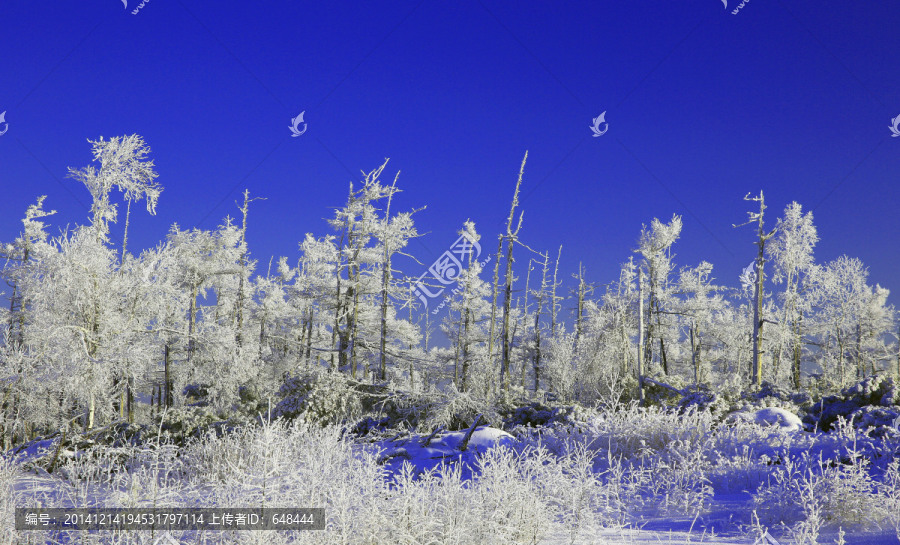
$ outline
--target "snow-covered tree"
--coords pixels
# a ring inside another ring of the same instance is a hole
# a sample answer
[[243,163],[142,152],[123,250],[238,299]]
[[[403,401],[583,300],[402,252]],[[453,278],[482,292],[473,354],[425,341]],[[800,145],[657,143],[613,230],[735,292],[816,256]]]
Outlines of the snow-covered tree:
[[458,274],[450,305],[450,314],[445,318],[442,329],[450,340],[454,352],[453,371],[454,383],[460,392],[474,391],[485,396],[496,382],[487,355],[487,345],[490,311],[490,285],[481,279],[482,265],[477,260],[475,246],[481,239],[472,221],[466,221],[460,233],[460,238],[452,251],[464,268]]
[[162,188],[154,181],[158,176],[153,169],[155,163],[146,156],[151,152],[142,137],[135,135],[115,137],[105,141],[102,136],[97,140],[87,140],[92,146],[93,159],[100,164],[100,169],[90,166],[80,169],[69,168],[70,177],[82,182],[92,195],[91,220],[97,235],[102,241],[108,241],[109,223],[117,221],[117,206],[110,201],[110,193],[113,187],[117,187],[123,192],[128,205],[123,246],[123,256],[127,245],[130,205],[132,201],[138,201],[145,195],[148,213],[155,214],[156,205]]
[[674,267],[672,260],[672,246],[680,236],[682,227],[682,218],[674,214],[668,225],[655,218],[649,227],[643,226],[637,251],[643,258],[641,266],[644,271],[648,289],[645,318],[645,356],[644,361],[648,364],[653,361],[653,347],[658,346],[658,362],[663,373],[669,375],[667,341],[671,340],[673,335],[672,321],[667,314],[672,301],[670,277]]
[[775,326],[773,337],[773,366],[776,373],[779,371],[785,352],[789,353],[792,385],[798,390],[801,386],[801,362],[803,350],[802,325],[804,316],[810,309],[808,293],[810,274],[814,266],[813,250],[818,238],[811,211],[804,214],[800,204],[793,202],[785,208],[783,217],[778,220],[775,236],[766,248],[770,255],[774,270],[772,280],[777,285],[784,284],[783,291],[778,295],[782,307],[778,322]]
[[704,261],[692,268],[683,268],[680,272],[677,285],[682,297],[678,313],[689,348],[694,384],[707,383],[711,381],[711,370],[707,354],[715,343],[715,326],[716,314],[722,311],[726,303],[721,293],[721,288],[712,284],[712,264]]
[[886,305],[888,290],[868,285],[868,270],[859,259],[842,256],[816,271],[813,295],[816,312],[816,331],[820,346],[819,362],[824,371],[838,387],[843,387],[849,380],[862,378],[876,371],[876,361],[889,357],[885,349],[881,349],[885,336],[893,331],[893,313]]

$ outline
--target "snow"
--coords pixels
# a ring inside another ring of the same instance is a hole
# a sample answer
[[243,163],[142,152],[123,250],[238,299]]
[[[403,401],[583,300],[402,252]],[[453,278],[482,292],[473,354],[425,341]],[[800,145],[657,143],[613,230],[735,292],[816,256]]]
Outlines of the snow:
[[428,436],[415,436],[402,439],[377,442],[375,447],[383,450],[380,458],[384,463],[386,470],[393,475],[398,474],[405,463],[411,464],[417,474],[435,470],[444,464],[460,464],[464,480],[472,479],[472,470],[476,465],[478,456],[499,445],[511,446],[517,442],[513,436],[501,429],[485,426],[476,429],[472,434],[465,450],[459,450],[467,431],[437,433],[426,447],[424,444]]
[[[378,524],[391,525],[390,537],[407,527],[393,520],[407,515],[421,525],[416,534],[429,543],[442,526],[463,536],[459,543],[483,543],[469,537],[467,524],[477,524],[482,537],[496,528],[500,543],[520,543],[509,528],[530,524],[544,513],[550,522],[534,525],[534,545],[641,544],[753,544],[759,534],[750,517],[755,509],[779,545],[798,544],[789,537],[797,515],[789,509],[785,520],[764,512],[772,507],[754,502],[760,489],[791,464],[801,473],[808,467],[822,470],[817,460],[842,460],[855,436],[803,431],[798,416],[777,406],[734,413],[725,424],[716,424],[707,413],[679,415],[661,410],[635,408],[596,414],[574,428],[565,425],[514,429],[512,434],[494,426],[478,426],[466,441],[469,430],[422,434],[412,433],[372,442],[341,439],[340,428],[274,422],[209,440],[205,447],[186,447],[179,461],[153,449],[135,457],[144,465],[129,463],[131,475],[104,477],[103,463],[72,473],[62,468],[52,474],[19,473],[13,485],[17,505],[116,505],[130,501],[146,502],[151,496],[163,506],[256,504],[267,479],[278,480],[271,506],[321,501],[333,526],[353,537]],[[847,543],[865,545],[898,544],[893,528],[857,527],[845,526]],[[54,452],[53,440],[32,442],[19,453],[19,463]],[[704,494],[697,485],[710,487],[709,495],[683,505],[669,500],[677,494]],[[818,543],[835,543],[837,528],[822,527]],[[586,465],[577,465],[578,445],[590,448]],[[88,475],[88,483],[75,484],[65,476]],[[870,444],[892,448],[894,437]],[[169,481],[152,485],[155,472]],[[533,449],[540,444],[548,448],[543,454]],[[838,463],[831,474],[846,470]],[[613,478],[617,467],[625,473]]]
[[803,429],[803,423],[800,417],[790,411],[776,407],[769,407],[753,411],[745,411],[733,413],[730,415],[733,420],[741,420],[746,422],[750,422],[763,427],[775,427],[780,428],[785,431],[796,432]]

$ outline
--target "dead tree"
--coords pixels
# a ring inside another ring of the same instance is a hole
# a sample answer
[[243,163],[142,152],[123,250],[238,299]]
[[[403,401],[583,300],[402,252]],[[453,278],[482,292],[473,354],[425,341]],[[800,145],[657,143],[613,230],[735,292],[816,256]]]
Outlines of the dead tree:
[[248,262],[247,261],[246,238],[249,203],[254,200],[266,200],[259,197],[252,199],[249,198],[249,190],[246,188],[243,194],[244,198],[243,204],[240,209],[242,214],[242,226],[240,232],[239,246],[241,249],[238,291],[236,301],[235,325],[236,329],[235,339],[237,346],[241,346],[242,342],[243,318],[243,311],[245,295],[244,290],[245,277],[248,276],[247,269]]
[[[534,358],[533,362],[534,382],[534,391],[537,392],[539,388],[541,357],[542,357],[541,346],[540,318],[543,311],[543,304],[545,295],[547,288],[548,262],[549,253],[545,253],[544,257],[542,275],[541,287],[537,294],[537,307],[534,319]],[[555,304],[551,299],[551,305]]]
[[751,381],[754,388],[758,389],[760,386],[762,373],[760,355],[760,348],[763,322],[762,313],[764,278],[764,269],[765,259],[764,255],[765,243],[776,233],[776,228],[766,234],[764,227],[764,212],[765,208],[763,191],[760,191],[759,197],[750,197],[749,192],[743,200],[759,202],[759,212],[748,212],[748,221],[740,225],[732,225],[738,227],[756,222],[758,231],[757,238],[758,254],[755,262],[756,268],[756,277],[754,287],[752,345]]
[[638,284],[639,296],[638,308],[639,316],[639,328],[638,343],[637,366],[637,377],[640,402],[643,406],[644,400],[644,334],[645,325],[644,324],[644,277],[643,268],[639,272],[639,280]]
[[561,256],[562,245],[559,249],[553,276],[553,282],[551,286],[551,298],[550,296],[551,304],[551,335],[555,334],[557,323],[557,311],[558,307],[557,304],[559,299],[556,294],[556,290],[559,285],[557,278],[559,267],[559,263]]
[[516,230],[512,228],[516,209],[518,205],[518,198],[524,170],[528,155],[526,150],[521,166],[507,222],[505,238],[506,244],[506,266],[505,289],[502,336],[503,341],[500,377],[501,386],[505,391],[509,391],[510,371],[510,337],[509,322],[511,306],[511,300],[513,277],[512,269],[513,257],[513,247],[522,225],[524,213],[520,214]]

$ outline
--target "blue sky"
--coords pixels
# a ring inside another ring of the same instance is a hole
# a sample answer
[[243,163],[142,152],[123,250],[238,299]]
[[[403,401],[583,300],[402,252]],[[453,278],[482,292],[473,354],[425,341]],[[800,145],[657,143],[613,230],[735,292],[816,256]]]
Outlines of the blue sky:
[[[731,227],[746,220],[745,193],[765,191],[771,227],[787,203],[795,200],[813,210],[821,241],[815,253],[820,263],[846,253],[870,266],[870,282],[898,289],[900,138],[892,138],[888,125],[900,112],[900,9],[891,3],[749,1],[734,15],[737,1],[643,2],[535,3],[482,1],[440,2],[198,2],[150,0],[135,14],[136,0],[95,0],[79,3],[6,1],[0,7],[0,111],[7,111],[0,139],[0,240],[11,241],[20,230],[23,211],[38,195],[47,194],[46,207],[58,210],[51,228],[87,222],[90,197],[84,188],[66,176],[67,167],[86,167],[92,157],[86,139],[138,133],[150,144],[164,190],[155,218],[139,208],[132,218],[129,247],[134,253],[162,240],[170,226],[214,228],[227,213],[236,216],[241,191],[268,199],[251,205],[248,241],[263,273],[270,257],[285,255],[295,262],[304,233],[328,234],[327,218],[345,202],[349,182],[390,157],[386,179],[401,171],[394,211],[428,206],[415,217],[422,236],[408,250],[427,265],[448,247],[465,219],[473,219],[491,252],[506,215],[523,153],[530,152],[523,183],[524,243],[554,253],[563,244],[561,275],[567,279],[583,260],[591,282],[610,282],[636,245],[642,223],[684,215],[684,231],[675,249],[678,266],[712,261],[718,283],[732,285],[755,254],[753,229]],[[303,110],[308,132],[293,139],[287,125]],[[588,125],[605,110],[608,132],[594,138]],[[425,269],[408,260],[397,265],[412,276]],[[120,244],[122,224],[112,229]]]

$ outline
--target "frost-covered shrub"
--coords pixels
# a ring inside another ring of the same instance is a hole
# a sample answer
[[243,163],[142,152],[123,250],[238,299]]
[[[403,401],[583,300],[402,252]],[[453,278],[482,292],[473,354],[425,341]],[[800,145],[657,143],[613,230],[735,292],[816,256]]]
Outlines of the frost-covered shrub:
[[713,495],[713,490],[707,474],[711,466],[710,458],[709,437],[701,438],[691,438],[673,441],[666,450],[646,459],[643,465],[653,477],[650,483],[650,489],[656,497],[661,498],[660,504],[668,510],[680,513],[690,513],[697,512],[705,508]]
[[[141,446],[155,430],[151,430],[148,426],[122,422],[117,422],[105,427],[89,433],[85,440],[104,445],[113,447],[134,446]],[[77,439],[77,435],[72,437]]]
[[503,424],[503,429],[509,430],[519,426],[532,427],[541,427],[553,425],[569,425],[573,426],[584,421],[584,412],[579,405],[550,407],[538,402],[533,402],[526,405],[520,406],[513,409],[508,409],[501,412],[504,417]]
[[855,453],[848,458],[839,461],[810,456],[808,452],[796,457],[785,456],[780,465],[775,467],[770,481],[759,488],[753,496],[761,519],[770,523],[781,522],[793,525],[792,532],[800,543],[814,542],[820,530],[825,527],[847,527],[855,525],[862,527],[879,524],[889,516],[883,499],[878,493],[878,484],[871,476],[867,459]]
[[882,481],[878,485],[878,491],[884,502],[884,507],[888,515],[888,521],[894,530],[899,541],[900,539],[900,459],[894,459],[889,465],[882,477]]
[[361,415],[362,407],[359,393],[354,389],[349,379],[340,373],[316,370],[304,376],[298,377],[288,377],[280,388],[278,395],[283,398],[272,411],[272,417],[294,418],[301,415],[308,421],[320,424],[339,423],[357,418]]
[[708,385],[704,384],[700,384],[688,391],[676,405],[680,413],[683,413],[690,410],[699,411],[708,411],[718,419],[730,410],[730,404],[728,399],[724,396],[712,391]]
[[379,434],[384,432],[389,429],[392,420],[388,417],[377,419],[367,416],[357,422],[350,428],[349,433],[358,438],[362,438],[372,434]]
[[896,437],[899,435],[895,423],[900,416],[900,406],[891,407],[875,406],[865,406],[853,411],[850,415],[850,420],[856,428],[867,432],[872,437]]
[[644,408],[632,405],[623,410],[606,413],[590,421],[588,432],[597,436],[601,446],[606,446],[627,459],[645,454],[663,451],[674,441],[701,441],[713,427],[714,419],[708,411],[690,411],[680,415],[655,406]]
[[18,469],[11,459],[4,456],[0,456],[0,545],[15,545],[22,542],[16,536],[17,532],[14,529],[14,509],[21,506],[16,501],[13,488],[13,484],[18,474]]
[[425,430],[432,430],[442,427],[448,430],[461,430],[472,426],[477,416],[482,415],[482,422],[491,425],[499,425],[502,419],[490,401],[484,399],[466,392],[460,392],[451,387],[448,393],[435,395],[433,399],[427,408],[427,415],[423,424]]
[[155,419],[154,428],[159,428],[165,438],[180,442],[189,437],[196,434],[199,429],[209,426],[215,422],[224,420],[224,415],[217,414],[213,409],[207,406],[189,406],[178,408],[171,408],[158,415]]
[[[683,396],[679,393],[649,381],[645,381],[644,386],[644,400],[646,406],[676,406]],[[683,391],[687,385],[686,381],[678,375],[670,375],[668,376],[659,376],[651,377],[654,381],[669,385],[676,390]]]
[[789,410],[809,403],[810,397],[808,393],[804,392],[791,392],[768,381],[763,381],[758,391],[743,392],[741,396],[742,400],[748,403],[752,406],[761,408],[768,407],[781,407]]
[[579,377],[573,364],[576,359],[574,333],[565,333],[561,330],[556,334],[552,335],[543,348],[543,379],[549,390],[561,396],[564,401],[571,401],[575,394],[575,388]]
[[209,393],[208,389],[210,385],[202,384],[188,384],[183,387],[182,394],[185,398],[186,405],[193,406],[207,406],[209,403],[208,399]]
[[804,420],[805,424],[810,427],[816,427],[822,431],[830,431],[839,417],[850,419],[851,415],[866,406],[876,406],[896,408],[900,407],[900,393],[892,377],[876,375],[867,378],[853,386],[846,388],[836,395],[828,396],[816,403],[808,410]]
[[803,422],[797,415],[790,411],[779,407],[768,407],[754,410],[745,410],[739,411],[729,414],[726,423],[732,425],[737,422],[741,421],[769,428],[773,427],[781,429],[788,432],[794,432],[802,430],[803,426]]

